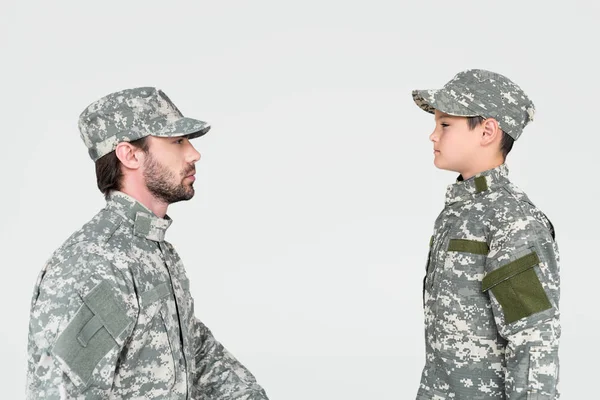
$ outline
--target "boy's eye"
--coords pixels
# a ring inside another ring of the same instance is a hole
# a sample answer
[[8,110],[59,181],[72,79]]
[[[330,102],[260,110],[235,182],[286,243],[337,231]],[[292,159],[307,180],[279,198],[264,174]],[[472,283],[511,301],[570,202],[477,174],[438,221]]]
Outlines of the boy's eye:
[[442,128],[443,127],[446,127],[450,125],[446,123],[441,123]]

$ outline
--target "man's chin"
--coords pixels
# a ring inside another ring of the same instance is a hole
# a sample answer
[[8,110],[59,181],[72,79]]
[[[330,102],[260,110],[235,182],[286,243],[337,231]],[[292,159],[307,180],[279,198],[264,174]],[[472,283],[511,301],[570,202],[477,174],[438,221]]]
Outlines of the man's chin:
[[195,190],[193,186],[193,182],[189,183],[182,183],[181,187],[180,188],[181,200],[189,200],[194,197],[195,193]]
[[186,201],[191,199],[193,198],[195,194],[195,189],[191,186],[187,188],[185,196],[182,200]]

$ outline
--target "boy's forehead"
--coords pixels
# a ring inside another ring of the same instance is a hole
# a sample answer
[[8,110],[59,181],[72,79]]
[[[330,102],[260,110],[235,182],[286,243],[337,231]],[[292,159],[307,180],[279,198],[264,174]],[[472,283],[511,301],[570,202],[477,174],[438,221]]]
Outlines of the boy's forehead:
[[443,118],[459,118],[461,117],[454,116],[443,112],[436,109],[435,112],[435,119],[437,120]]

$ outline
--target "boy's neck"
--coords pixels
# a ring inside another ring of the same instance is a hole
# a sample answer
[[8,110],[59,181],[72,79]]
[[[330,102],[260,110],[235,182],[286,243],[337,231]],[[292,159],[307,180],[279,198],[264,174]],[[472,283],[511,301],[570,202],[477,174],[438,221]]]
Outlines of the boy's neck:
[[459,171],[460,174],[463,180],[467,180],[481,173],[498,167],[504,163],[504,160],[501,159],[492,161],[469,169],[463,172]]

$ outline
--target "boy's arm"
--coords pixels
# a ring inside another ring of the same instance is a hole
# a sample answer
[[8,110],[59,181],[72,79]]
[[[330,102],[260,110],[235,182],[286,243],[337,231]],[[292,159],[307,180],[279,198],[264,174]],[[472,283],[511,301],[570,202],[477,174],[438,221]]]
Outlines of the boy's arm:
[[507,400],[519,400],[524,399],[549,400],[557,398],[558,366],[558,352],[560,329],[558,304],[559,300],[559,262],[558,250],[551,231],[551,224],[545,225],[529,216],[522,216],[515,218],[506,217],[506,220],[491,229],[490,252],[486,261],[486,274],[482,282],[482,291],[489,293],[495,319],[500,335],[507,340],[505,359],[506,363],[505,389]]

